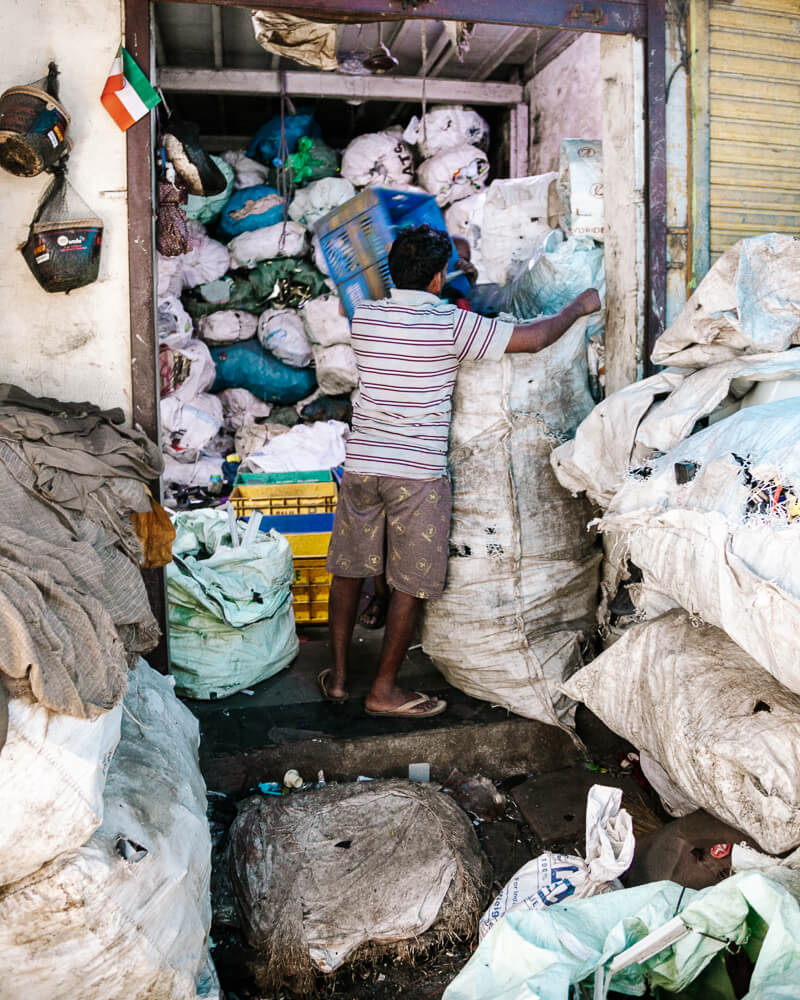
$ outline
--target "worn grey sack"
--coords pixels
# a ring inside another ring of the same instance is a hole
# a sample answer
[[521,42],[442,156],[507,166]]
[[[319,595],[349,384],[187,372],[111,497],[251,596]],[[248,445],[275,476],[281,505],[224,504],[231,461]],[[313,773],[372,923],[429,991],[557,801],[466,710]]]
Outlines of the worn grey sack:
[[449,797],[424,784],[390,780],[331,786],[282,798],[253,797],[243,803],[231,829],[229,852],[230,872],[245,939],[256,956],[250,967],[261,990],[272,991],[285,985],[302,992],[312,989],[315,972],[329,973],[347,964],[371,960],[381,955],[412,957],[456,936],[470,936],[477,925],[491,877],[468,817]]

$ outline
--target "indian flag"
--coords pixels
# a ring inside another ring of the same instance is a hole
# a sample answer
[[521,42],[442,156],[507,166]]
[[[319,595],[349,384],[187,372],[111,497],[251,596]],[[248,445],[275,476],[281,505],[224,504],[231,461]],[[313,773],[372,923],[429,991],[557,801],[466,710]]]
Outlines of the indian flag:
[[144,74],[124,47],[120,46],[101,96],[101,101],[119,127],[124,131],[147,114],[149,110],[160,102],[160,98]]

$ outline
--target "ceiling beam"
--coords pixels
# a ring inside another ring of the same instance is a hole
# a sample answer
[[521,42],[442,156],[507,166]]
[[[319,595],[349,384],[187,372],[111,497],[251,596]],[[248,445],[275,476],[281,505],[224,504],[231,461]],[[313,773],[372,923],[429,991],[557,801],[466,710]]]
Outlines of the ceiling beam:
[[[423,79],[419,77],[351,76],[329,73],[295,71],[286,73],[287,91],[291,97],[309,97],[354,100],[417,101],[422,99]],[[211,70],[162,67],[158,71],[158,85],[169,93],[192,93],[278,96],[281,92],[280,75],[273,71],[227,69],[219,71]],[[425,83],[426,98],[431,102],[464,103],[487,106],[516,104],[523,100],[523,88],[517,84],[439,79],[428,79]]]
[[[594,0],[586,4],[568,0],[482,0],[418,0],[413,5],[407,0],[311,0],[249,0],[246,7],[258,9],[272,9],[320,20],[328,19],[348,23],[364,23],[370,20],[393,21],[404,18],[443,20],[455,20],[587,30],[622,34],[631,33],[639,37],[647,36],[647,0]],[[241,0],[214,0],[224,6],[244,6]],[[189,2],[205,2],[205,0],[189,0]]]
[[503,63],[514,50],[528,38],[534,29],[527,27],[515,27],[510,29],[502,41],[494,47],[492,51],[475,69],[471,74],[470,79],[475,80],[484,80],[489,77],[494,70]]

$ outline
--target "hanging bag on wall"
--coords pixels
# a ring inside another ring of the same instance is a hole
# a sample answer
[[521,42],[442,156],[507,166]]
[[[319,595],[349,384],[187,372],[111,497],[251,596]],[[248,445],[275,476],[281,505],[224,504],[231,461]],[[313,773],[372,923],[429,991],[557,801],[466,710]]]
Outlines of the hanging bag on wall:
[[10,87],[0,97],[0,165],[12,174],[25,177],[36,176],[56,163],[72,149],[72,143],[66,136],[71,117],[58,100],[57,69],[55,64],[50,62],[48,76],[30,85]]
[[20,249],[31,272],[44,290],[50,292],[67,292],[93,282],[98,277],[103,229],[102,220],[96,216],[67,181],[66,165],[62,164],[54,170],[54,179],[43,195],[30,226],[28,240]]

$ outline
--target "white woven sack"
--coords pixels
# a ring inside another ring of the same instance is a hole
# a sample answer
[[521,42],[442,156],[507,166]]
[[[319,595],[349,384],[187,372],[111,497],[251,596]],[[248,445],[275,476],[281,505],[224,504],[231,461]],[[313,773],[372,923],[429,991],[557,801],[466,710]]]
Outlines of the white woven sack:
[[272,405],[261,400],[248,390],[243,388],[233,388],[224,390],[217,395],[222,405],[224,426],[229,430],[234,431],[251,424],[258,420],[268,417],[272,409]]
[[243,150],[223,152],[222,157],[234,169],[234,189],[240,189],[268,184],[269,172],[269,167],[248,157]]
[[8,734],[0,755],[0,801],[3,805],[0,826],[0,885],[18,880],[34,872],[57,855],[84,845],[103,820],[103,792],[109,763],[119,740],[122,709],[121,704],[91,720],[56,714],[26,698],[11,698],[8,707]]
[[358,386],[359,380],[358,368],[355,355],[350,344],[338,343],[327,347],[317,344],[313,345],[313,355],[318,385],[325,395],[338,395],[350,392]]
[[213,345],[236,342],[248,339],[256,335],[258,319],[254,314],[241,310],[227,310],[223,309],[202,317],[198,321],[198,334],[208,343]]
[[181,346],[177,352],[190,361],[189,373],[186,379],[175,388],[173,395],[179,399],[187,402],[210,389],[216,378],[216,368],[207,345],[197,338],[192,338],[185,346]]
[[352,183],[344,177],[326,177],[311,183],[305,187],[298,190],[288,209],[289,218],[309,228],[335,208],[345,203],[355,196],[356,192]]
[[[619,537],[644,578],[641,586],[628,588],[641,614],[653,615],[677,606],[720,628],[786,687],[800,694],[800,665],[796,653],[800,622],[800,532],[784,506],[767,503],[766,514],[748,510],[748,497],[755,491],[780,485],[784,498],[800,497],[800,444],[797,433],[800,422],[800,398],[746,408],[683,441],[668,454],[649,463],[651,470],[647,478],[629,478],[615,495],[599,527]],[[676,479],[676,466],[693,471],[689,482],[678,485]],[[747,472],[735,456],[750,463]]]
[[179,460],[195,461],[198,452],[211,442],[220,430],[223,420],[222,404],[216,395],[201,393],[188,399],[184,399],[174,394],[162,398],[159,403],[163,447]]
[[483,151],[474,146],[462,145],[445,151],[424,161],[418,168],[418,180],[424,189],[434,196],[439,206],[443,207],[481,191],[485,186],[488,177],[489,167],[488,158]]
[[330,294],[307,301],[304,305],[299,314],[303,322],[305,330],[312,344],[327,347],[337,344],[349,344],[351,339],[349,321],[342,313],[340,307],[340,299],[336,294]]
[[230,266],[234,268],[239,267],[251,268],[261,261],[279,258],[303,256],[307,252],[306,229],[296,222],[281,222],[273,225],[242,233],[232,239],[228,245],[230,256]]
[[414,165],[412,153],[409,147],[400,136],[382,132],[361,135],[352,140],[345,150],[341,161],[341,175],[357,187],[374,186],[387,186],[391,187],[413,183],[414,177]]
[[481,145],[487,143],[489,136],[489,125],[475,110],[458,106],[448,106],[431,109],[420,120],[416,115],[412,118],[403,134],[404,139],[412,145],[416,144],[422,158],[428,158],[448,149],[464,145]]
[[177,295],[170,294],[158,300],[157,315],[157,325],[159,341],[174,349],[182,348],[188,345],[192,338],[193,332],[193,323],[191,318],[184,308],[180,299]]
[[258,339],[262,346],[280,360],[292,367],[307,367],[313,358],[311,344],[305,331],[303,322],[296,310],[286,310],[267,310],[261,314],[258,320]]
[[800,697],[784,688],[720,630],[709,625],[695,626],[684,611],[673,611],[653,621],[631,627],[616,643],[564,684],[566,693],[586,704],[609,727],[655,760],[677,787],[700,807],[753,837],[766,850],[776,855],[800,844]]
[[180,257],[182,264],[182,279],[184,288],[191,288],[220,279],[231,266],[228,249],[224,244],[209,237],[203,224],[190,220],[187,224],[192,250]]
[[140,659],[125,697],[121,740],[109,768],[105,790],[103,822],[84,846],[64,852],[33,874],[0,891],[0,991],[4,997],[24,997],[28,1000],[79,997],[83,1000],[108,1000],[112,997],[148,997],[154,1000],[197,1000],[196,987],[206,961],[210,919],[210,836],[206,813],[205,787],[198,764],[198,720],[176,699],[171,682]]

